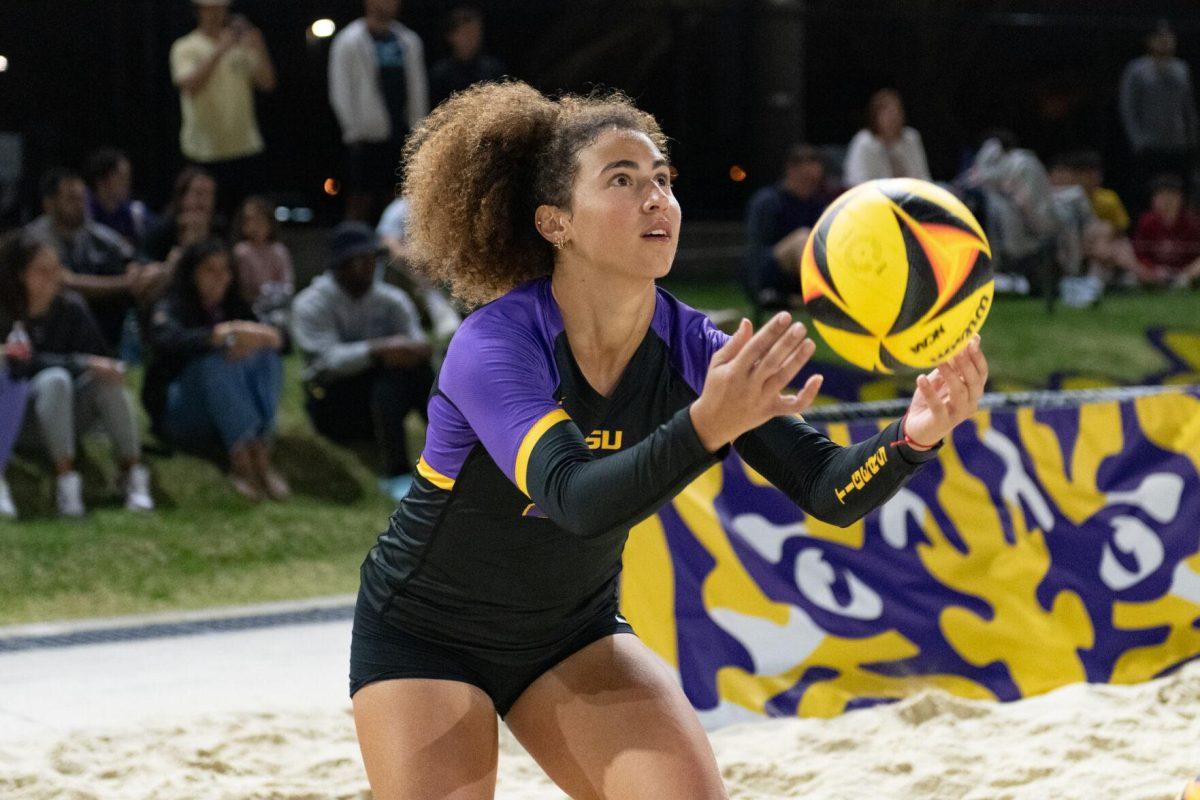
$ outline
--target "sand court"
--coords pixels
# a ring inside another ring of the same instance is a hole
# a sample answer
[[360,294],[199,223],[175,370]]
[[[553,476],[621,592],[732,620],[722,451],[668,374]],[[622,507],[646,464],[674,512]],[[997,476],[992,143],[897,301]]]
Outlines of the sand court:
[[[288,800],[369,797],[345,692],[349,618],[105,643],[34,647],[0,652],[0,796],[22,800],[57,798],[156,798],[271,798]],[[1193,662],[1167,678],[1133,686],[1075,685],[1009,705],[965,700],[929,691],[894,704],[852,712],[835,719],[776,719],[719,729],[710,736],[733,798],[861,798],[865,796],[951,799],[1119,798],[1123,800],[1174,800],[1188,777],[1200,771],[1200,662]],[[498,798],[563,798],[502,726]],[[43,634],[62,635],[62,627],[38,626]],[[270,606],[284,620],[288,605]],[[175,615],[166,619],[200,619],[201,615]],[[346,599],[324,601],[329,609]]]

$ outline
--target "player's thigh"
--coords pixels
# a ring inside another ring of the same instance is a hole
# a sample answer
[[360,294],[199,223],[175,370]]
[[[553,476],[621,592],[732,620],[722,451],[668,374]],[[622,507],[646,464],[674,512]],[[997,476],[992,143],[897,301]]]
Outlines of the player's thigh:
[[491,700],[480,688],[458,681],[423,679],[396,679],[367,684],[353,695],[355,725],[364,762],[375,800],[489,800],[494,796],[498,751],[497,717]]
[[516,737],[555,782],[575,800],[603,798],[670,800],[706,800],[727,797],[709,741],[694,711],[670,670],[635,635],[617,634],[603,638],[576,653],[539,678],[521,696],[504,719]]

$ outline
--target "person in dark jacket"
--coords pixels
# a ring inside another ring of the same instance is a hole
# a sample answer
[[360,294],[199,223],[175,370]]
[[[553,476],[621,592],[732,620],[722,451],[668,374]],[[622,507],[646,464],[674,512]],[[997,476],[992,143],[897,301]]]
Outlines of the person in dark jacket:
[[139,432],[132,401],[124,387],[125,365],[111,356],[99,327],[82,296],[63,288],[64,267],[55,248],[20,233],[8,236],[0,246],[0,338],[24,346],[6,349],[9,369],[15,377],[29,379],[30,412],[25,424],[30,437],[40,436],[40,446],[49,457],[57,475],[56,498],[59,515],[71,517],[83,516],[82,479],[75,466],[78,435],[98,427],[110,438],[123,471],[127,509],[144,512],[153,509],[149,474],[142,463]]
[[810,232],[825,209],[836,195],[826,178],[824,166],[819,150],[809,145],[799,144],[791,148],[785,160],[783,174],[779,181],[756,192],[747,205],[746,218],[747,243],[743,278],[747,293],[755,301],[764,305],[779,305],[785,303],[789,294],[800,293],[799,276],[800,257]]
[[227,453],[233,488],[249,500],[286,499],[291,492],[285,480],[271,465],[271,444],[282,386],[282,334],[274,327],[258,322],[240,295],[232,268],[232,254],[224,243],[210,239],[186,247],[179,257],[172,287],[154,309],[147,337],[151,350],[142,397],[156,433],[170,443],[192,451]]
[[474,4],[463,4],[452,9],[447,17],[446,32],[446,41],[452,53],[437,62],[429,72],[430,98],[430,108],[435,107],[455,92],[461,91],[478,82],[501,80],[507,70],[502,62],[484,52],[484,19],[482,11]]

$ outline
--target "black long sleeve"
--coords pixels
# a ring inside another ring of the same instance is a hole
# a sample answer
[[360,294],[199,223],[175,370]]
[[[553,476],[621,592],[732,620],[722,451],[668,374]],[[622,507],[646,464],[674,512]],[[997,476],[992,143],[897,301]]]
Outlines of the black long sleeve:
[[531,454],[526,479],[530,497],[549,518],[565,529],[583,536],[594,536],[611,530],[629,528],[651,515],[705,470],[724,456],[729,447],[711,454],[700,441],[691,420],[689,407],[684,408],[635,446],[605,458],[594,457],[575,424],[567,419],[551,427],[538,441]]
[[807,513],[829,524],[848,526],[888,500],[922,464],[937,457],[937,449],[918,451],[902,443],[901,420],[896,421],[868,440],[843,448],[798,417],[777,417],[738,438],[734,445],[741,457]]

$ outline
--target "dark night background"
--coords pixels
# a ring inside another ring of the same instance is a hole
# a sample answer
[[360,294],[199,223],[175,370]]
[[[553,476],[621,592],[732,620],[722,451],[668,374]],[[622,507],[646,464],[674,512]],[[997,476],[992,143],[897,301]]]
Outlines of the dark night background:
[[[732,0],[721,2],[698,0],[483,0],[489,50],[507,63],[510,73],[546,91],[620,87],[658,117],[675,143],[681,201],[691,217],[736,218],[751,190],[773,179],[782,150],[794,139],[845,144],[860,126],[867,95],[885,85],[901,90],[911,123],[924,137],[935,179],[951,178],[982,130],[1005,125],[1044,157],[1086,145],[1103,151],[1114,183],[1120,186],[1126,154],[1115,111],[1116,85],[1124,64],[1143,51],[1143,37],[1158,17],[1170,18],[1179,33],[1179,55],[1196,66],[1200,55],[1200,4],[1193,2],[947,2],[939,0]],[[182,160],[178,153],[178,96],[168,76],[167,53],[173,40],[194,27],[189,2],[175,0],[0,0],[0,52],[11,64],[0,76],[0,131],[17,131],[26,138],[27,199],[37,172],[56,162],[78,167],[89,151],[113,143],[132,154],[138,191],[158,206]],[[259,100],[259,118],[267,143],[272,188],[284,201],[314,205],[328,218],[338,206],[320,192],[324,180],[340,171],[339,133],[327,101],[325,71],[329,40],[312,40],[306,33],[313,20],[329,16],[341,27],[362,12],[359,0],[236,0],[233,7],[263,29],[281,79],[278,91]],[[400,18],[423,37],[430,62],[446,54],[439,24],[451,0],[404,0]],[[743,166],[750,177],[739,185],[728,178],[731,164]]]

